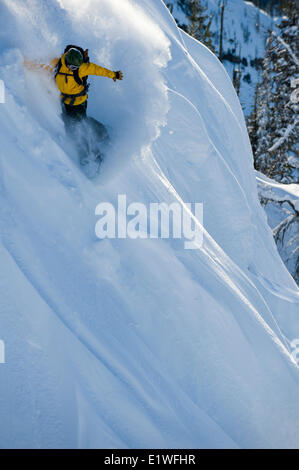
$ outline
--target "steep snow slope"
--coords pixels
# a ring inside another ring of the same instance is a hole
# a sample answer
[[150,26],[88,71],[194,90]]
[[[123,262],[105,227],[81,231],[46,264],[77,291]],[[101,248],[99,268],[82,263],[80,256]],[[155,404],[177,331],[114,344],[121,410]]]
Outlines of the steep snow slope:
[[[279,257],[257,195],[252,157],[241,108],[225,69],[205,47],[180,32],[164,4],[158,0],[102,0],[37,2],[30,0],[4,0],[0,5],[1,43],[0,77],[6,84],[6,103],[0,105],[1,164],[0,169],[0,223],[1,231],[0,338],[5,342],[6,364],[0,364],[0,447],[299,447],[298,367],[291,355],[291,341],[299,337],[298,289]],[[43,61],[61,53],[66,43],[77,43],[90,49],[92,59],[106,66],[124,71],[125,82],[116,84],[106,79],[93,79],[88,112],[111,128],[114,144],[97,181],[87,181],[77,164],[75,151],[65,137],[57,92],[48,74],[23,71],[23,56]],[[185,251],[183,239],[98,239],[95,235],[95,208],[100,201],[116,204],[118,194],[126,194],[128,203],[204,202],[204,242],[201,249]]]

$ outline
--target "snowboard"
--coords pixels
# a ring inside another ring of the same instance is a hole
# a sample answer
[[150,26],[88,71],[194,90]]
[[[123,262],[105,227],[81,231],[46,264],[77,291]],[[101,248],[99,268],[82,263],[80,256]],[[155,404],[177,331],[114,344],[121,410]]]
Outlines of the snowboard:
[[80,166],[85,174],[88,178],[94,178],[99,173],[100,167],[105,155],[107,152],[110,141],[108,131],[104,125],[92,117],[87,117],[76,122],[72,121],[67,123],[66,128],[68,134],[76,145]]

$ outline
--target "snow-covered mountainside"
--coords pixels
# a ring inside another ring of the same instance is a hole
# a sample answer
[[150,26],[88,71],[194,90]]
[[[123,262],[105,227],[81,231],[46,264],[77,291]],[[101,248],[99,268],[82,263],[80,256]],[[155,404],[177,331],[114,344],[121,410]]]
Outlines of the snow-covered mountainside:
[[[6,87],[5,103],[0,104],[0,241],[0,338],[5,346],[5,363],[0,363],[0,447],[200,448],[299,447],[299,372],[292,346],[299,335],[298,288],[280,258],[258,197],[252,155],[241,106],[224,67],[207,48],[180,31],[162,0],[53,0],[46,2],[27,0],[3,0],[0,5],[0,76]],[[49,72],[24,71],[23,58],[44,62],[60,54],[69,42],[89,49],[91,60],[124,73],[123,83],[92,76],[88,113],[109,126],[113,145],[96,180],[88,180],[81,171],[74,148],[67,139],[60,113],[58,93]],[[127,203],[177,203],[187,212],[185,203],[202,202],[204,210],[204,245],[192,250],[185,249],[183,238],[100,239],[95,235],[96,207],[103,201],[117,206],[118,195],[126,195]]]
[[[275,20],[268,14],[250,2],[241,0],[226,0],[223,19],[223,63],[230,77],[233,80],[234,69],[241,71],[241,77],[239,98],[246,117],[250,115],[254,105],[254,96],[256,84],[260,81],[261,75],[261,63],[265,55],[266,40],[271,29],[275,28]],[[219,0],[207,0],[202,2],[207,8],[206,15],[212,18],[210,30],[214,35],[213,43],[217,53],[219,53],[221,18],[221,9]],[[179,24],[188,24],[188,20],[178,5],[178,0],[169,0],[168,4],[173,7],[173,14],[177,19]]]
[[266,211],[268,222],[273,231],[280,255],[296,281],[299,285],[299,193],[299,186],[296,184],[282,184],[268,178],[260,172],[256,172],[257,176],[258,190],[260,199]]

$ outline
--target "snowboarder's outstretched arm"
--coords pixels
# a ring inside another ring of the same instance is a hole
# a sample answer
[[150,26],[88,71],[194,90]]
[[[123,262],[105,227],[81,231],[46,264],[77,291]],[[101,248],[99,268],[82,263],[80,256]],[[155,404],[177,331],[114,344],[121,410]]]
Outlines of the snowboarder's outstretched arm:
[[93,63],[83,63],[80,68],[79,71],[80,78],[85,77],[83,76],[94,75],[101,76],[111,78],[115,81],[117,80],[121,80],[123,79],[123,75],[121,71],[119,71],[115,72],[103,67]]
[[30,61],[27,59],[24,60],[24,66],[29,69],[33,70],[37,70],[42,69],[50,71],[54,71],[55,68],[59,60],[59,58],[55,58],[48,64],[41,64],[36,62]]

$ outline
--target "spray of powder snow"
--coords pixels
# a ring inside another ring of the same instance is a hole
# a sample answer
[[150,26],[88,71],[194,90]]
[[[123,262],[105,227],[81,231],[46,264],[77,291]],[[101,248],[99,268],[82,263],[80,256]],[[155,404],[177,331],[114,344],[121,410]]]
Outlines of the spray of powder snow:
[[[41,62],[48,61],[52,58],[61,54],[66,44],[73,43],[89,49],[91,61],[113,70],[122,70],[125,78],[123,82],[116,83],[106,78],[90,77],[90,86],[88,114],[103,122],[108,128],[113,140],[113,146],[103,165],[103,171],[106,177],[113,175],[134,156],[139,156],[143,148],[148,147],[159,134],[159,128],[165,124],[168,107],[167,91],[161,72],[170,59],[169,41],[161,30],[151,20],[138,5],[128,0],[88,0],[84,1],[66,0],[53,1],[41,4],[35,0],[5,0],[6,14],[14,16],[16,31],[15,38],[11,37],[10,45],[21,52],[21,57],[25,56]],[[49,121],[46,117],[47,113],[59,115],[57,104],[57,97],[53,96],[53,107],[49,102],[43,80],[38,85],[38,77],[31,72],[26,72],[27,79],[25,96],[23,89],[18,98],[25,101],[30,111],[37,116],[39,121]],[[19,60],[19,69],[15,73],[22,73],[22,60]],[[59,131],[63,133],[62,122]]]

